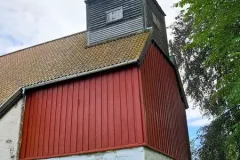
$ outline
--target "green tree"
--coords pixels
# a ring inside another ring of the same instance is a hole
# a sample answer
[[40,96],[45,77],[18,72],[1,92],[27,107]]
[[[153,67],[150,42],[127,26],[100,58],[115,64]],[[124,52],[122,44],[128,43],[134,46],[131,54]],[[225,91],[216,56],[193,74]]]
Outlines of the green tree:
[[[210,94],[209,100],[214,106],[218,106],[218,108],[211,111],[214,114],[218,115],[225,111],[225,110],[240,104],[240,36],[240,14],[239,10],[240,6],[239,0],[179,0],[181,1],[176,5],[182,7],[187,7],[185,15],[184,14],[185,18],[190,16],[194,17],[194,20],[192,28],[192,32],[189,38],[191,43],[186,46],[188,48],[193,48],[208,49],[208,53],[204,55],[206,59],[203,64],[207,70],[211,69],[219,76],[215,79],[214,84],[216,84],[214,90],[214,94]],[[207,105],[204,109],[208,110],[210,109]]]
[[[235,118],[240,116],[239,109],[239,107],[235,107],[217,118],[209,125],[201,128],[198,132],[198,136],[197,140],[199,140],[201,145],[197,148],[197,153],[198,157],[202,160],[238,160],[240,157],[239,148],[240,142],[239,137],[234,137],[231,135],[239,135],[240,134],[239,129],[235,128],[236,125],[239,121],[240,120]],[[238,132],[238,134],[237,133],[233,132]]]
[[196,1],[190,0],[182,0],[176,5],[187,8],[176,18],[176,22],[171,27],[173,30],[174,39],[170,43],[170,49],[172,54],[176,56],[177,63],[179,67],[184,73],[183,81],[186,87],[186,94],[196,101],[196,105],[200,106],[205,115],[213,116],[217,118],[208,126],[201,128],[198,134],[198,138],[200,145],[197,149],[197,157],[204,160],[225,159],[235,160],[240,159],[240,115],[238,106],[240,103],[240,52],[240,15],[239,13],[240,3],[235,0],[200,0]]

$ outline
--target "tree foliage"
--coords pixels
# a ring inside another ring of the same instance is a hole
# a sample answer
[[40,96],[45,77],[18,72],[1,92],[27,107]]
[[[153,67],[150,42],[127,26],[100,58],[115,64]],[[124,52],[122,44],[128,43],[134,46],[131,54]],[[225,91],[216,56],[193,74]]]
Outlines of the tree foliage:
[[196,101],[196,105],[200,106],[202,110],[204,110],[207,115],[217,114],[218,110],[215,107],[215,105],[212,105],[209,97],[215,93],[213,88],[215,88],[215,79],[219,79],[219,75],[216,73],[214,68],[207,67],[205,64],[210,51],[211,50],[209,46],[204,46],[206,47],[201,48],[197,46],[185,48],[190,45],[192,41],[191,36],[193,33],[194,16],[190,15],[185,17],[186,12],[182,11],[176,19],[175,23],[171,27],[173,32],[171,33],[174,35],[174,39],[171,41],[169,43],[171,53],[176,57],[177,66],[184,72],[183,81],[186,87],[186,94]]
[[170,49],[172,54],[176,56],[177,63],[179,67],[184,73],[183,81],[186,87],[186,94],[191,97],[206,115],[214,116],[215,120],[208,126],[202,127],[198,134],[198,138],[200,145],[195,152],[199,158],[204,160],[231,159],[235,160],[240,159],[240,115],[238,106],[240,103],[240,13],[239,11],[240,5],[239,1],[235,0],[181,0],[175,6],[185,8],[176,19],[175,23],[171,27],[173,31],[174,39],[170,43]]
[[[203,49],[207,48],[209,52],[205,56],[206,59],[202,65],[205,65],[205,68],[212,70],[217,74],[218,78],[215,79],[216,86],[214,94],[211,94],[210,99],[211,103],[218,107],[220,111],[223,111],[230,106],[230,107],[234,107],[240,103],[240,45],[240,14],[239,12],[240,4],[238,0],[181,0],[176,6],[187,7],[185,18],[191,16],[194,18],[192,29],[192,32],[189,38],[192,41],[185,47],[190,48],[199,48]],[[221,102],[226,102],[227,104],[223,103]]]
[[[205,160],[239,160],[240,158],[240,147],[240,140],[238,135],[240,135],[239,128],[235,128],[238,126],[240,115],[239,108],[237,107],[228,111],[215,120],[209,125],[201,128],[198,132],[198,136],[197,140],[199,140],[201,145],[197,148],[197,155],[200,159]],[[233,137],[236,136],[238,137]]]

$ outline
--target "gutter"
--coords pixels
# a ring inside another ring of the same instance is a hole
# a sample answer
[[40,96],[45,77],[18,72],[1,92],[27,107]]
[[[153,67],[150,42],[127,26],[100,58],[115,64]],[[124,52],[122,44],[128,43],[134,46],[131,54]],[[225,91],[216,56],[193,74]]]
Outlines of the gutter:
[[129,65],[136,64],[138,63],[138,59],[136,59],[126,62],[124,62],[119,64],[106,67],[94,70],[87,72],[79,73],[75,74],[60,78],[49,81],[48,81],[41,83],[33,85],[27,86],[23,88],[23,93],[26,94],[24,93],[28,90],[37,88],[48,85],[60,82],[73,79],[94,74],[110,70]]

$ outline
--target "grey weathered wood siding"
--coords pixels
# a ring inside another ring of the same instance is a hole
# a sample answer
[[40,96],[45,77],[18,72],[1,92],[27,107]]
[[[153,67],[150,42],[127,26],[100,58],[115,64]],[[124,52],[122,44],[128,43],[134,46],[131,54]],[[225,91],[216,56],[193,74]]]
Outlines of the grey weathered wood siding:
[[[168,44],[166,28],[165,21],[165,15],[161,8],[158,4],[156,0],[86,0],[87,8],[87,18],[88,40],[88,45],[93,45],[123,36],[143,30],[147,27],[153,27],[153,39],[164,53],[168,55],[169,54],[168,49]],[[119,7],[123,7],[123,19],[111,23],[107,23],[106,19],[107,17],[106,12],[110,10],[118,8]],[[156,16],[160,24],[159,28],[153,21],[153,17],[152,12]]]
[[91,31],[88,33],[89,39],[88,39],[90,44],[93,44],[111,39],[125,35],[130,34],[137,31],[145,29],[143,27],[143,20],[142,16],[140,16],[136,18],[128,21],[123,22],[125,23],[119,23],[121,24],[114,25],[100,29],[95,31]]
[[[143,29],[144,29],[143,20],[143,9],[142,0],[88,0],[87,3],[87,15],[88,27],[89,37],[88,42],[90,45],[93,44],[120,36]],[[123,19],[120,20],[112,23],[106,23],[106,11],[117,8],[118,7],[123,7]]]
[[[169,54],[168,47],[167,33],[165,21],[165,15],[164,13],[158,5],[156,1],[154,0],[146,0],[147,6],[146,5],[147,19],[147,26],[149,27],[153,27],[153,38],[154,40],[158,45],[163,52],[168,55]],[[159,21],[160,23],[160,30],[157,26],[153,21],[153,17],[152,13],[154,13]]]

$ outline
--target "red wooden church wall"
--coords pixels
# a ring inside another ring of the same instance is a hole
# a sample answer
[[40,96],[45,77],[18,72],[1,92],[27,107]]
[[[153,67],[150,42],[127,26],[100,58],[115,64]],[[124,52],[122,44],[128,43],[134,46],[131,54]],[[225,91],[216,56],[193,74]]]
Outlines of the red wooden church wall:
[[144,136],[141,99],[139,77],[139,72],[138,68],[131,68],[120,71],[72,81],[43,89],[36,90],[27,94],[26,107],[24,121],[22,142],[20,154],[20,159],[25,159],[44,158],[100,151],[137,146],[143,144],[145,140]]
[[20,159],[36,159],[103,151],[146,145],[178,160],[185,160],[190,159],[190,154],[185,109],[180,94],[175,73],[173,68],[161,53],[157,47],[152,44],[141,67],[126,68],[112,73],[106,73],[67,82],[45,88],[38,89],[27,94],[26,106],[25,110],[22,141],[20,155]]
[[144,101],[147,131],[147,143],[149,146],[178,160],[186,160],[190,159],[190,155],[186,115],[184,106],[178,86],[177,81],[176,75],[173,68],[165,58],[156,46],[152,44],[141,67],[143,97]]

